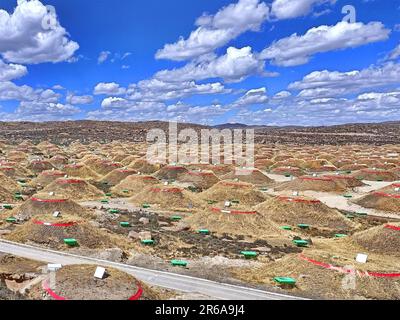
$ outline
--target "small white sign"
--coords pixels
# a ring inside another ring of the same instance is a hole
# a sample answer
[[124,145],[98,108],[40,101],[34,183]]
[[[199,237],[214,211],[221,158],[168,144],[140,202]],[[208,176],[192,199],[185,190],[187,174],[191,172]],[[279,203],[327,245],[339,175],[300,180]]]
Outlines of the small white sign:
[[51,196],[54,196],[55,193],[53,192],[49,192],[50,197]]
[[95,272],[94,277],[99,279],[103,279],[106,271],[106,269],[102,267],[97,267]]
[[53,214],[53,217],[57,217],[56,218],[60,216],[61,214],[61,212],[57,211],[56,210]]
[[356,259],[356,261],[359,263],[363,263],[364,265],[367,261],[368,257],[368,255],[364,254],[357,254]]
[[168,182],[164,182],[164,185],[167,186],[168,184]]
[[62,268],[62,265],[60,264],[48,264],[47,268],[49,272],[50,271],[56,271]]
[[299,192],[298,191],[294,191],[292,195],[294,196],[298,196],[299,194]]
[[231,206],[231,202],[229,201],[225,201],[224,206],[226,207],[230,207]]

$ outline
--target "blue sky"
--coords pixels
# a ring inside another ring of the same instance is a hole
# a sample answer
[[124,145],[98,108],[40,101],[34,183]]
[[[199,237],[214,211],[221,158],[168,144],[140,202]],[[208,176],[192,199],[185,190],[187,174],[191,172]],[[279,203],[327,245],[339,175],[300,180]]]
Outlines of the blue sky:
[[[37,121],[87,119],[136,121],[151,120],[173,120],[211,124],[230,122],[272,125],[324,125],[354,122],[376,122],[400,119],[400,1],[392,0],[267,0],[146,1],[110,0],[85,1],[77,0],[0,0],[0,48],[0,115],[4,121]],[[346,5],[352,5],[355,11],[355,21],[345,20],[341,9]]]

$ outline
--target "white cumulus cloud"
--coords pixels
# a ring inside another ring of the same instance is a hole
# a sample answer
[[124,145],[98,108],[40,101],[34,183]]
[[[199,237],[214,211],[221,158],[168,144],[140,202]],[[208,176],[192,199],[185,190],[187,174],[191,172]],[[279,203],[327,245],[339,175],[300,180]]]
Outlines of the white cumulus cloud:
[[77,43],[69,39],[68,33],[60,24],[57,18],[55,11],[50,11],[38,0],[18,0],[18,4],[13,13],[11,14],[4,10],[0,10],[0,53],[6,61],[17,63],[36,64],[46,62],[57,62],[66,61],[73,57],[74,53],[80,47]]
[[28,72],[26,67],[22,65],[16,64],[8,64],[4,63],[0,58],[0,81],[8,81],[19,78],[25,76]]
[[225,55],[218,57],[212,57],[211,59],[198,62],[191,62],[181,68],[170,70],[163,70],[156,73],[155,78],[168,82],[177,82],[198,80],[202,80],[212,78],[221,78],[228,82],[239,82],[251,75],[263,73],[265,64],[264,61],[259,60],[257,56],[252,52],[252,48],[248,46],[240,49],[233,47],[228,48]]
[[102,83],[97,84],[94,89],[94,94],[97,95],[103,95],[116,96],[123,95],[126,93],[126,89],[121,87],[120,86],[120,85],[114,82],[108,83],[100,82]]
[[188,39],[181,38],[176,43],[170,44],[166,44],[163,49],[159,50],[156,54],[156,59],[167,59],[179,61],[192,59],[214,51],[214,50],[227,44],[233,39],[245,32],[250,31],[258,31],[264,21],[268,18],[269,8],[265,3],[258,0],[239,0],[237,3],[231,4],[223,8],[214,15],[203,14],[196,22],[198,28],[191,33]]
[[385,28],[381,22],[372,22],[365,24],[360,22],[356,23],[350,23],[342,21],[333,26],[328,26],[324,25],[310,29],[303,35],[294,34],[275,42],[270,46],[262,51],[259,58],[271,60],[273,64],[280,66],[294,66],[308,63],[312,56],[318,53],[357,47],[371,43],[388,39],[391,30]]

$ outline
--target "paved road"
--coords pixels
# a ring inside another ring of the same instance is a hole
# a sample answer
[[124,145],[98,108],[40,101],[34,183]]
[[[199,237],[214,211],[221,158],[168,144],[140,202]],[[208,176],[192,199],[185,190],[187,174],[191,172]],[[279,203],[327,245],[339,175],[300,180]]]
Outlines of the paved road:
[[220,283],[199,278],[142,268],[114,262],[70,254],[12,242],[6,241],[0,239],[0,252],[11,254],[22,257],[47,263],[59,263],[63,265],[76,264],[93,264],[117,268],[135,276],[137,278],[152,285],[185,292],[198,293],[217,299],[226,300],[302,300],[303,298],[259,290],[243,287]]

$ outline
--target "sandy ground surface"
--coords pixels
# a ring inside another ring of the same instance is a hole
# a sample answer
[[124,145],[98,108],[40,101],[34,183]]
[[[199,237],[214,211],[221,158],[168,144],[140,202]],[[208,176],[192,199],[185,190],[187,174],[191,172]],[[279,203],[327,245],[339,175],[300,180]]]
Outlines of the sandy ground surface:
[[[303,192],[300,194],[318,199],[329,207],[347,211],[354,212],[366,213],[369,215],[377,216],[387,218],[400,219],[400,214],[386,212],[373,209],[365,208],[351,202],[352,200],[360,198],[368,193],[388,186],[394,183],[399,183],[400,181],[388,182],[363,181],[366,185],[362,187],[355,188],[355,190],[347,193],[353,195],[353,198],[350,199],[343,197],[343,194],[328,193],[324,192],[308,191]],[[272,178],[277,181],[286,181],[283,178],[291,180],[283,176],[275,175],[268,175]],[[279,195],[283,192],[276,192],[270,189],[266,192],[271,195]]]

